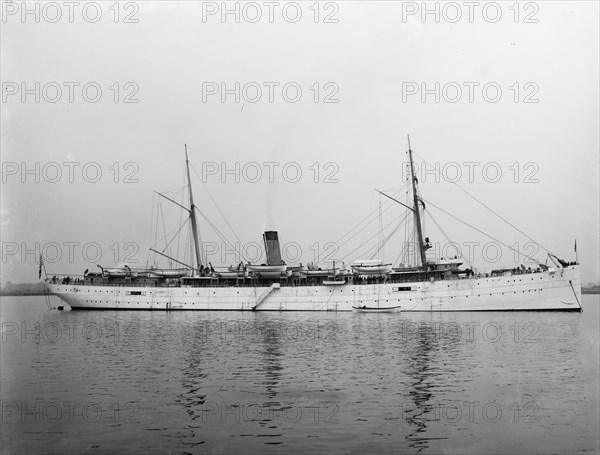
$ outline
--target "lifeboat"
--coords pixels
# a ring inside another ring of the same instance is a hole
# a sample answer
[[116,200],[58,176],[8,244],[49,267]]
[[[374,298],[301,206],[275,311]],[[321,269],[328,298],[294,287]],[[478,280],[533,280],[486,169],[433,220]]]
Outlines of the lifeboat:
[[356,273],[363,275],[373,276],[374,275],[381,275],[389,273],[392,269],[392,263],[385,264],[379,260],[356,260],[351,265],[352,270]]
[[218,277],[223,278],[229,279],[238,278],[243,278],[247,275],[246,274],[243,268],[238,268],[230,267],[225,271],[219,271],[215,272]]
[[262,277],[267,278],[273,278],[286,277],[291,275],[292,271],[288,269],[287,265],[283,264],[284,265],[247,265],[246,267],[247,271],[252,273],[253,275]]
[[188,277],[192,275],[191,270],[186,268],[179,269],[151,269],[147,271],[154,276],[166,278],[177,278]]
[[133,277],[137,277],[137,272],[132,272],[129,266],[125,265],[109,268],[103,267],[99,265],[96,266],[102,270],[102,276],[107,277],[120,278],[129,277],[127,276]]

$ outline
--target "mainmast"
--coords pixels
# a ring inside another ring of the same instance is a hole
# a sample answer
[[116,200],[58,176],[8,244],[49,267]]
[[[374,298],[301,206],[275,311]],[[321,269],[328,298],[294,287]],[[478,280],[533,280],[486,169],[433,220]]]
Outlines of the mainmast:
[[412,184],[413,194],[413,201],[414,205],[413,207],[416,226],[420,256],[423,270],[427,271],[426,252],[426,248],[424,242],[421,221],[420,217],[419,200],[416,189],[417,179],[414,172],[414,167],[413,163],[412,152],[410,144],[410,138],[411,137],[407,136],[409,151],[408,149],[410,163]]
[[188,182],[189,189],[190,209],[190,215],[192,230],[193,240],[195,249],[196,259],[196,269],[199,270],[202,265],[202,261],[199,244],[198,243],[198,233],[196,216],[195,211],[195,207],[193,199],[193,194],[190,175],[188,155],[187,152],[187,145],[185,145],[186,162],[186,166]]

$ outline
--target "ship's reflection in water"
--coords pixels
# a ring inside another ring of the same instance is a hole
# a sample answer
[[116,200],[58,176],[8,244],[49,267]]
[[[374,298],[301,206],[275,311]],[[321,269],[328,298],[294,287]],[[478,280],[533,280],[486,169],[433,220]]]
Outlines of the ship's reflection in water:
[[407,360],[407,373],[413,381],[408,394],[415,408],[410,410],[410,406],[403,410],[404,414],[403,419],[416,429],[406,437],[412,448],[425,449],[429,447],[429,439],[426,435],[427,425],[426,415],[431,412],[435,404],[430,402],[433,396],[430,379],[436,374],[432,370],[432,364],[436,359],[430,358],[435,354],[438,341],[431,330],[425,327],[419,330],[416,337],[407,342],[406,346]]
[[[2,384],[3,422],[1,428],[3,445],[9,453],[79,453],[89,451],[124,453],[508,453],[562,453],[593,452],[598,439],[598,367],[597,298],[590,296],[582,314],[540,313],[366,314],[339,313],[115,312],[48,312],[42,297],[27,305],[3,302]],[[39,406],[77,402],[80,409],[95,402],[105,412],[96,421],[63,413],[61,418],[42,410],[36,421],[32,414]],[[38,321],[43,326],[41,339],[10,334],[20,328],[23,320],[30,334]],[[56,327],[72,328],[68,336],[56,337]],[[28,406],[23,416],[19,411],[20,402]]]
[[278,394],[277,389],[281,379],[283,367],[282,366],[282,357],[281,346],[283,333],[281,324],[272,324],[269,318],[264,319],[259,313],[258,318],[249,323],[251,327],[250,331],[255,335],[259,342],[259,349],[262,355],[262,360],[261,364],[258,368],[264,375],[263,385],[268,399],[273,400]]
[[203,406],[206,401],[205,387],[207,375],[205,371],[206,367],[210,362],[210,357],[214,354],[204,349],[206,342],[206,335],[202,326],[200,327],[188,327],[188,332],[185,337],[189,348],[184,351],[185,355],[185,359],[182,363],[181,376],[181,385],[183,390],[177,394],[176,402],[181,403],[191,420],[194,421],[202,417]]
[[[223,438],[240,437],[256,437],[269,438],[264,444],[275,445],[283,444],[282,433],[277,431],[279,417],[286,416],[292,407],[277,400],[278,390],[283,370],[282,361],[282,334],[285,329],[282,324],[260,314],[239,318],[220,318],[218,314],[208,318],[203,315],[197,318],[197,324],[188,325],[182,339],[187,340],[181,346],[183,355],[181,372],[182,392],[177,395],[177,401],[189,416],[189,423],[185,425],[190,431],[182,433],[186,439],[177,441],[180,447],[193,447],[204,444],[212,439],[208,435],[221,434]],[[243,449],[243,443],[231,441],[225,446],[231,448],[239,444]],[[214,448],[220,450],[223,445],[213,440]],[[181,431],[175,431],[175,438],[181,437]],[[256,424],[260,429],[251,428]]]
[[432,440],[448,439],[444,437],[436,437],[429,434],[427,426],[429,420],[437,418],[436,413],[439,404],[434,400],[435,396],[436,384],[443,383],[446,377],[445,373],[439,366],[444,363],[444,356],[451,356],[456,354],[456,344],[449,342],[448,337],[440,337],[439,324],[429,324],[421,322],[412,322],[404,325],[404,341],[406,372],[410,379],[408,393],[410,400],[402,409],[403,413],[402,420],[408,423],[410,428],[405,431],[410,431],[405,437],[410,448],[415,449],[417,453],[429,448]]

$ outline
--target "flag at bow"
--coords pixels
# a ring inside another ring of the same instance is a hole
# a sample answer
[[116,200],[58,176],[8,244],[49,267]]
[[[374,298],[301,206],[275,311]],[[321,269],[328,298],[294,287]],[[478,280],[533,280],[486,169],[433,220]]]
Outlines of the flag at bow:
[[43,257],[41,253],[40,256],[39,265],[38,278],[41,279],[42,269],[44,266]]

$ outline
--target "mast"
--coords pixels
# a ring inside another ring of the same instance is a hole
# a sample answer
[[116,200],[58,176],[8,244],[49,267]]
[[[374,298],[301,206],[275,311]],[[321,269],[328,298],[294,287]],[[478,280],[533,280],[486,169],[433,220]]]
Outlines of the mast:
[[186,167],[188,182],[189,189],[190,207],[190,215],[192,231],[194,245],[196,257],[196,269],[199,270],[202,264],[202,260],[200,252],[200,248],[198,242],[198,235],[197,222],[195,212],[195,207],[193,199],[193,195],[189,167],[189,163],[187,149],[187,145],[184,145],[185,149],[186,161]]
[[422,228],[420,216],[419,199],[417,194],[416,187],[417,179],[414,173],[414,169],[411,146],[410,145],[410,139],[409,135],[407,136],[409,151],[409,157],[410,163],[412,184],[413,194],[413,201],[414,205],[413,207],[417,232],[419,249],[422,267],[425,272],[427,270],[426,255],[426,249],[424,244]]

